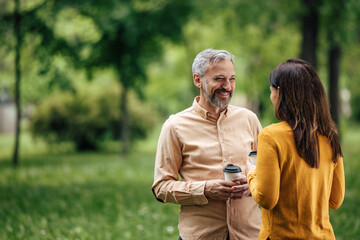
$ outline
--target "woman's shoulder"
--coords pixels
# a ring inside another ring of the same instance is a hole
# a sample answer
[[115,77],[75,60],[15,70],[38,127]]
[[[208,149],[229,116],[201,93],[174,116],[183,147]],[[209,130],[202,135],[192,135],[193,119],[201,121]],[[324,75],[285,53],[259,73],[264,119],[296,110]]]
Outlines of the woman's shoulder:
[[285,143],[287,144],[293,141],[293,132],[291,128],[287,122],[278,122],[280,123],[275,123],[268,126],[263,129],[260,133],[258,137],[259,141],[266,142],[270,143],[268,144],[282,145]]
[[272,136],[281,134],[285,134],[292,133],[292,130],[288,123],[284,121],[278,123],[274,123],[265,127],[261,132],[261,134],[264,134]]

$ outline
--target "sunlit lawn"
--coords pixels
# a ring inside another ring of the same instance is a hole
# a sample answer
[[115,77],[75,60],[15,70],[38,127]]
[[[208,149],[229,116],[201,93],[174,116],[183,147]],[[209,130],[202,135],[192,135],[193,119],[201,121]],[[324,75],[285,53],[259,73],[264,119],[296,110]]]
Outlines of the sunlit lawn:
[[348,240],[353,239],[359,239],[360,233],[360,210],[359,206],[360,202],[360,180],[359,176],[360,168],[360,126],[349,126],[343,137],[342,145],[344,153],[344,161],[346,184],[345,200],[341,207],[337,210],[331,210],[331,220],[336,235],[336,239]]
[[[153,174],[154,154],[134,153],[127,158],[121,157],[116,153],[93,153],[75,154],[67,153],[56,154],[27,155],[23,153],[19,169],[13,170],[10,166],[8,157],[0,159],[0,239],[124,239],[176,239],[178,235],[177,230],[177,219],[178,207],[174,205],[165,205],[157,202],[153,196],[151,189]],[[4,143],[4,136],[0,142]]]
[[[48,153],[46,147],[42,143],[31,144],[31,139],[25,135],[23,140],[20,167],[14,171],[10,164],[12,137],[0,135],[0,240],[19,239],[122,239],[177,239],[178,234],[177,229],[178,209],[176,205],[158,203],[152,195],[151,188],[153,177],[154,151],[135,151],[126,158],[121,156],[115,152],[87,153],[78,154],[53,150]],[[360,209],[357,205],[360,199],[360,179],[358,175],[360,168],[360,163],[358,159],[360,155],[360,128],[352,128],[344,135],[343,146],[345,151],[346,191],[346,198],[340,209],[331,212],[331,218],[337,239],[357,239],[360,234]]]

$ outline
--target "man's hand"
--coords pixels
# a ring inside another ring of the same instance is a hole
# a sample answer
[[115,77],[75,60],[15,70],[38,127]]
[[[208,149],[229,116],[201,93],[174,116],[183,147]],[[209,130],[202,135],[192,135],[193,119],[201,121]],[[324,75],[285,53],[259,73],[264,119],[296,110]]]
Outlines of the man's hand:
[[227,200],[231,197],[232,191],[232,187],[236,185],[236,183],[228,181],[217,179],[219,180],[212,180],[206,181],[205,188],[205,196],[208,198],[215,200]]
[[239,199],[243,197],[247,197],[251,196],[251,193],[248,185],[246,176],[242,175],[240,176],[242,177],[233,180],[233,182],[237,184],[231,188],[232,192],[230,197],[233,199]]

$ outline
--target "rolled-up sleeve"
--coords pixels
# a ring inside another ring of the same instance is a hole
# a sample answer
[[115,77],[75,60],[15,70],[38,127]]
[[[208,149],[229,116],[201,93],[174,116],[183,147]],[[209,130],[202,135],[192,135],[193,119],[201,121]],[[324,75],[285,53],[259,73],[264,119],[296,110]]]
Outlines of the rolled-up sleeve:
[[179,181],[179,170],[182,164],[182,144],[169,118],[164,124],[161,131],[158,143],[155,163],[154,176],[154,182],[152,188],[154,194],[157,199],[162,202],[179,204],[184,205],[200,205],[208,203],[208,201],[204,194],[204,190],[206,181]]

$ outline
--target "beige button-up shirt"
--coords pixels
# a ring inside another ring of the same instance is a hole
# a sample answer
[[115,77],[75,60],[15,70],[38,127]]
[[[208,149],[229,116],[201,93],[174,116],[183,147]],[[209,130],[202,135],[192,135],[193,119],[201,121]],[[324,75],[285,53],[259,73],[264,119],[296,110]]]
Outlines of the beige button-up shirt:
[[230,163],[238,165],[244,170],[249,152],[257,148],[256,142],[257,136],[261,129],[260,122],[254,113],[244,108],[230,106],[216,119],[198,104],[199,97],[196,97],[191,107],[175,115],[170,116],[163,126],[159,139],[156,157],[154,176],[154,182],[152,188],[158,200],[167,203],[181,204],[178,229],[181,237],[185,240],[199,239],[214,240],[223,240],[229,235],[231,239],[257,239],[260,227],[261,212],[254,200],[250,197],[245,197],[241,199],[225,201],[216,201],[206,198],[204,194],[204,188],[207,180],[218,179],[224,179],[223,168]]

